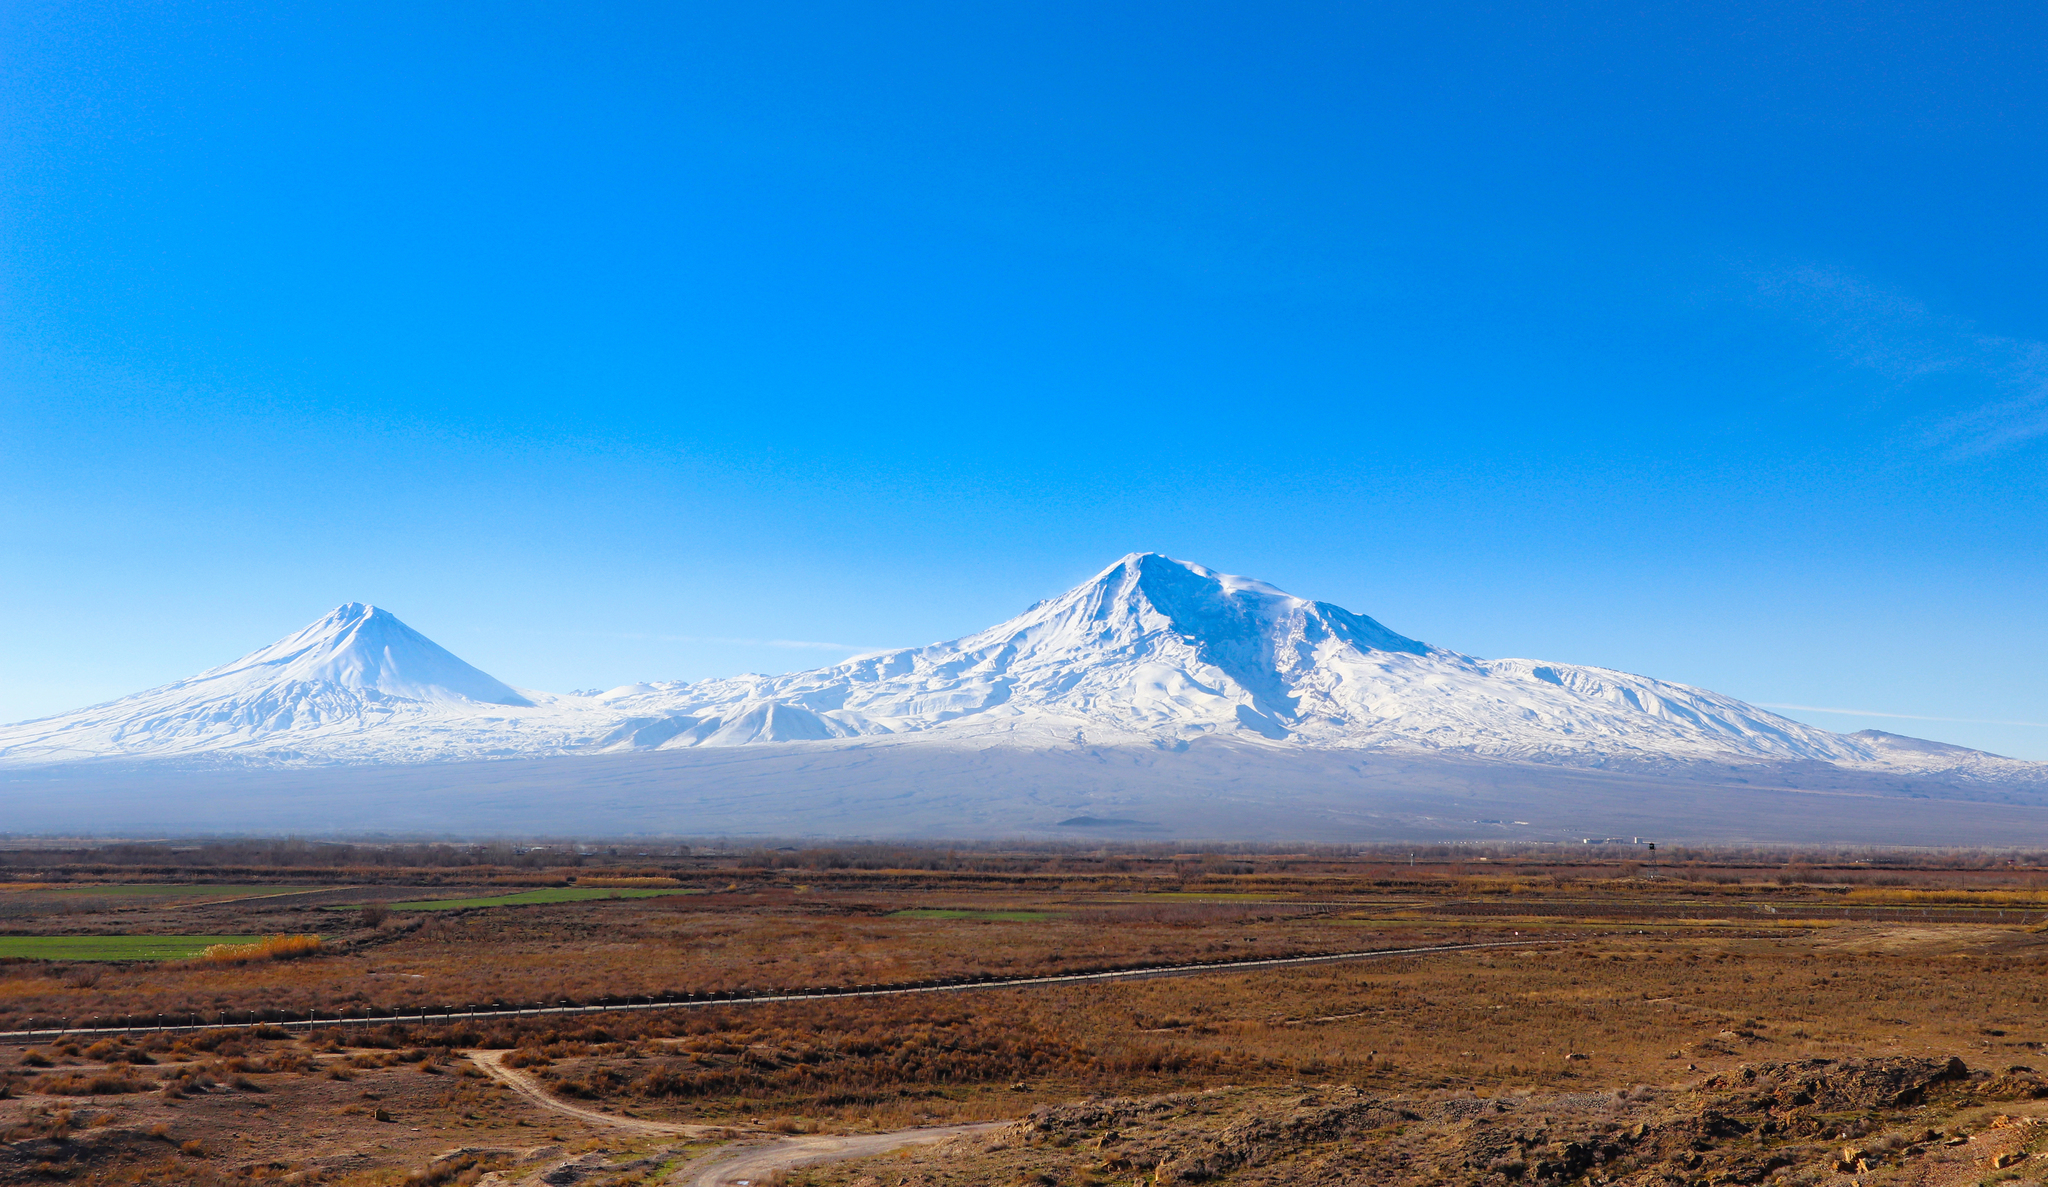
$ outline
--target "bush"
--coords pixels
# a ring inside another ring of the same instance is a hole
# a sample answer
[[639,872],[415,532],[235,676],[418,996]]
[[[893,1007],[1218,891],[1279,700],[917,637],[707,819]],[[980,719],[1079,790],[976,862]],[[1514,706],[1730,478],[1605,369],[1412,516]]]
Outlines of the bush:
[[148,1091],[153,1085],[122,1073],[111,1072],[76,1075],[45,1076],[35,1083],[36,1091],[53,1095],[82,1096],[116,1095]]
[[274,935],[252,944],[219,944],[210,946],[201,953],[201,960],[217,964],[238,964],[258,961],[291,959],[320,953],[324,944],[318,935],[301,934],[297,935]]

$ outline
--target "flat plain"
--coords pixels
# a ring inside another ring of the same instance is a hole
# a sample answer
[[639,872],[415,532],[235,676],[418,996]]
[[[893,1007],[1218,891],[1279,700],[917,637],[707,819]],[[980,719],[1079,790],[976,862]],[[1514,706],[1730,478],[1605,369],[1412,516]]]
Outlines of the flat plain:
[[[1586,1183],[2039,1181],[2047,986],[2048,870],[2033,854],[1672,852],[1556,846],[1347,852],[885,849],[329,847],[246,846],[7,852],[5,872],[47,890],[3,894],[7,940],[319,935],[319,949],[293,959],[128,961],[12,959],[0,965],[0,1030],[38,1029],[0,1045],[0,1182],[652,1183],[714,1181],[733,1147],[789,1183]],[[1001,980],[1365,951],[1384,954],[1341,962],[1006,987]],[[996,1126],[895,1152],[883,1137],[804,1165],[801,1142],[986,1121]],[[184,879],[217,889],[245,879],[264,896],[131,894]],[[730,999],[826,989],[862,993],[769,1003]],[[564,1005],[590,1012],[487,1016]]]

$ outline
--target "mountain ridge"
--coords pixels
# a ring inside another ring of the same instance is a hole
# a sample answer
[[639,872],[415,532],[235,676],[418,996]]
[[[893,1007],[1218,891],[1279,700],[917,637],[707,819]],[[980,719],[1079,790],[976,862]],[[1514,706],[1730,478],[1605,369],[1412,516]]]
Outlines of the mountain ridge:
[[946,745],[970,748],[1095,745],[1182,748],[1205,737],[1235,737],[1274,757],[1293,750],[1440,753],[1503,761],[1642,770],[1692,765],[1814,763],[1873,772],[1947,773],[1957,778],[2048,787],[2048,766],[1875,731],[1847,736],[1799,723],[1718,693],[1608,669],[1516,658],[1484,660],[1410,638],[1365,615],[1155,553],[1131,553],[1081,584],[1002,623],[954,640],[863,655],[807,672],[623,685],[593,697],[517,690],[472,667],[379,608],[350,602],[292,636],[197,676],[100,705],[0,728],[0,767],[134,759],[283,765],[421,763],[775,744],[803,747]]

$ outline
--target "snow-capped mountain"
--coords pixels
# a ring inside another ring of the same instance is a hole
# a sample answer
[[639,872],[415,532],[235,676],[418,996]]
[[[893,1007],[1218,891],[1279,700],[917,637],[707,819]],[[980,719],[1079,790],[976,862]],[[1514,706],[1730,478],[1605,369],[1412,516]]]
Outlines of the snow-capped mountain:
[[2048,767],[1875,732],[1847,736],[1806,725],[1712,692],[1605,669],[1519,659],[1483,660],[1407,638],[1362,615],[1157,554],[1131,554],[1078,587],[976,635],[787,675],[628,685],[592,698],[515,690],[459,660],[382,610],[351,603],[288,639],[197,677],[97,707],[0,729],[0,764],[20,766],[83,759],[226,758],[269,763],[378,763],[800,743],[842,747],[1143,745],[1179,750],[1209,737],[1231,738],[1277,754],[1292,749],[1428,752],[1586,767],[1641,767],[1704,763],[1823,763],[1845,768],[2043,782]]
[[954,641],[857,658],[838,665],[784,676],[627,686],[602,698],[631,716],[603,742],[614,747],[674,747],[713,743],[738,717],[777,706],[776,729],[753,729],[747,740],[796,740],[906,733],[990,736],[1015,732],[1106,743],[1141,738],[1177,742],[1217,733],[1242,733],[1303,745],[1443,749],[1516,758],[1737,755],[1768,759],[1870,760],[1875,752],[1862,743],[1706,691],[1602,669],[1524,660],[1481,660],[1404,637],[1369,618],[1327,603],[1305,601],[1261,582],[1152,554],[1133,554],[1066,593],[988,630]]
[[453,723],[492,724],[495,715],[535,707],[535,701],[454,656],[385,610],[350,602],[289,637],[196,676],[108,703],[49,718],[0,727],[0,761],[17,764],[114,757],[169,757],[221,751],[257,750],[288,761],[303,744],[323,758],[345,758],[350,738],[374,738],[372,750],[381,750],[383,741]]

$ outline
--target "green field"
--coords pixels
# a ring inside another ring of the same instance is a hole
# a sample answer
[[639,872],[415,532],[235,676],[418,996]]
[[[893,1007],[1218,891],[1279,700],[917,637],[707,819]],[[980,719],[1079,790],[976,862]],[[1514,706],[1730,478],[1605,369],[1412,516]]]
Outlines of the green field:
[[129,884],[40,886],[11,891],[0,883],[0,892],[17,893],[39,897],[148,898],[244,898],[293,893],[310,893],[334,888],[297,886],[210,884]]
[[976,920],[1034,922],[1057,917],[1058,913],[1047,911],[1017,910],[1012,911],[932,908],[918,908],[903,910],[891,913],[890,918],[958,919]]
[[136,960],[173,960],[194,957],[213,944],[251,944],[263,938],[258,936],[123,935],[65,935],[61,936],[0,936],[0,958],[91,961]]
[[[399,902],[384,904],[394,910],[429,911],[574,902],[620,898],[643,898],[703,892],[692,888],[589,888],[557,887],[493,896]],[[363,904],[328,908],[335,910],[359,910]]]

